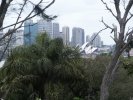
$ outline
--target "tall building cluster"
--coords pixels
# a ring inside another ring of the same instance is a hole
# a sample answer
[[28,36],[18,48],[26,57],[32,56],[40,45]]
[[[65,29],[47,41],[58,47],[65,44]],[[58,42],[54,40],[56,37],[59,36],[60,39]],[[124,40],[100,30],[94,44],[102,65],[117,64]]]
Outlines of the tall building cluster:
[[[81,54],[82,54],[84,58],[86,54],[88,58],[88,55],[93,53],[95,55],[102,53],[105,53],[110,52],[110,47],[102,44],[104,43],[101,41],[101,37],[96,33],[92,34],[92,36],[87,35],[85,38],[85,33],[84,29],[83,29],[79,27],[74,27],[70,30],[71,29],[67,26],[62,27],[60,32],[60,27],[59,23],[54,23],[50,21],[42,20],[43,19],[39,20],[36,23],[32,21],[34,20],[29,20],[25,21],[24,26],[24,30],[18,30],[12,34],[11,41],[10,40],[8,51],[7,49],[5,58],[9,53],[10,55],[10,50],[18,46],[25,45],[30,45],[36,43],[36,37],[40,34],[45,33],[49,34],[48,35],[51,39],[58,38],[62,38],[64,45],[74,47],[79,47],[80,49]],[[0,46],[0,54],[1,56],[4,50],[5,46]],[[7,41],[11,37],[9,36],[3,40],[3,43]],[[0,37],[2,37],[4,33],[3,31],[0,31]]]
[[49,36],[49,37],[53,39],[54,38],[58,38],[58,37],[62,38],[65,45],[74,46],[79,45],[79,46],[83,45],[85,41],[84,37],[85,37],[84,29],[76,27],[75,26],[72,30],[72,37],[70,41],[70,28],[67,26],[62,27],[62,31],[60,33],[59,24],[60,23],[52,23],[51,21],[39,20],[38,19],[37,23],[33,23],[33,21],[31,20],[29,20],[25,22],[24,27],[24,44],[26,45],[31,44],[35,42],[35,38],[38,34],[46,32]]
[[[18,30],[13,34],[11,43],[10,44],[10,48],[13,48],[17,46],[24,45],[30,45],[35,43],[36,42],[36,38],[38,34],[44,33],[46,32],[51,39],[55,38],[59,38],[58,37],[63,39],[64,45],[75,47],[77,46],[81,47],[84,43],[88,42],[89,43],[95,47],[100,47],[102,46],[102,42],[100,36],[95,33],[90,37],[88,34],[85,39],[85,33],[84,29],[83,29],[79,27],[73,27],[72,30],[67,26],[62,27],[61,32],[60,29],[59,23],[52,23],[51,21],[47,21],[40,19],[42,20],[38,20],[37,23],[33,22],[33,20],[27,20],[24,24],[24,30]],[[3,32],[0,32],[0,37],[2,36],[1,33]],[[70,34],[71,32],[71,36]]]

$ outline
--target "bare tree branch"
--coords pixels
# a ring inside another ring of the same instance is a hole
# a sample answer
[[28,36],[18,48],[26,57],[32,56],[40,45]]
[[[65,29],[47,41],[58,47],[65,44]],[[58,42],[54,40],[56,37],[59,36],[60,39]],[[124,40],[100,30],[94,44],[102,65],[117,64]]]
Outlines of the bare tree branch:
[[113,30],[113,28],[104,22],[103,17],[101,21],[104,25],[104,26],[112,30]]
[[[22,23],[24,23],[24,21],[28,20],[40,14],[40,13],[35,14],[31,16],[31,15],[34,11],[34,9],[33,9],[26,18],[18,22],[8,26],[1,28],[0,30],[2,30],[9,27]],[[44,11],[49,7],[56,1],[54,0],[51,2],[51,3],[46,6],[43,10]],[[6,33],[1,39],[0,37],[0,41],[4,39],[6,37],[10,35],[10,33]],[[37,4],[38,6],[42,1],[42,0]],[[20,28],[20,27],[19,26],[19,28]]]
[[117,19],[120,23],[121,17],[121,12],[119,7],[120,3],[120,0],[114,0],[114,2],[117,14]]
[[[133,5],[133,0],[128,0],[128,3],[126,7],[123,8],[125,8],[124,16],[121,19],[120,3],[121,0],[114,0],[115,10],[116,8],[117,17],[112,14],[116,19],[119,23],[118,26],[117,25],[115,29],[115,25],[114,28],[114,38],[115,42],[117,38],[117,40],[114,52],[113,52],[111,60],[107,68],[102,81],[101,88],[100,96],[100,100],[108,100],[109,98],[109,88],[112,82],[114,77],[115,77],[115,74],[118,68],[118,65],[119,59],[122,53],[126,48],[132,40],[132,37],[133,31],[131,31],[127,33],[126,34],[127,35],[126,37],[125,35],[126,26],[127,22],[131,19],[133,15],[132,15],[128,18],[127,19],[128,15],[129,13],[130,15],[130,11]],[[130,37],[127,42],[128,43],[124,43],[126,38],[127,38],[127,36],[129,37]],[[119,26],[119,33],[117,32],[117,26],[118,28]],[[109,11],[112,13],[113,13],[110,9]],[[124,6],[125,6],[125,2],[124,1]],[[104,5],[107,5],[105,2]],[[104,1],[102,0],[101,0],[102,2]],[[108,8],[108,6],[105,7]],[[118,37],[117,35],[118,33]]]
[[125,12],[123,18],[123,19],[126,23],[127,20],[126,20],[129,12],[133,4],[133,0],[130,0],[128,3],[127,8],[126,6]]
[[121,50],[121,52],[124,51],[132,40],[133,38],[133,29],[129,32],[128,32],[126,37],[128,37],[127,43],[125,43],[125,44]]
[[111,35],[111,37],[115,42],[115,44],[118,40],[117,35],[117,26],[113,24],[113,28],[104,22],[103,17],[101,21],[104,25],[104,26],[110,29],[111,29],[111,33],[114,32],[114,39]]
[[130,16],[131,17],[127,18],[126,23],[133,17],[133,14],[129,12]]
[[[9,27],[13,26],[15,27],[11,30],[9,30],[6,34],[5,33],[1,39],[0,37],[0,41],[1,41],[7,37],[8,35],[9,37],[9,38],[7,42],[7,44],[5,48],[1,57],[0,56],[0,61],[1,61],[8,48],[10,44],[10,42],[14,33],[17,29],[21,28],[23,24],[26,20],[30,19],[40,14],[43,13],[43,14],[45,18],[45,15],[47,20],[47,18],[52,19],[52,17],[50,17],[44,13],[43,12],[55,2],[55,0],[52,0],[47,6],[40,10],[42,11],[34,14],[32,13],[36,10],[36,6],[39,6],[43,1],[44,0],[40,0],[40,2],[38,4],[34,5],[34,8],[32,10],[23,20],[19,21],[21,15],[23,11],[27,1],[29,0],[25,0],[21,8],[19,14],[18,12],[18,16],[15,23],[13,24],[0,29],[1,30],[2,30]],[[15,26],[20,25],[17,27]]]
[[104,5],[105,5],[107,10],[117,19],[117,17],[113,12],[108,6],[107,3],[102,0],[101,0]]
[[0,28],[3,26],[3,22],[8,8],[10,4],[13,0],[8,0],[8,2],[5,1],[7,0],[3,0],[1,1],[0,10]]
[[[16,24],[12,30],[12,31],[9,32],[10,34],[9,33],[10,37],[7,42],[7,44],[3,52],[1,57],[0,58],[0,62],[2,60],[6,52],[9,47],[10,42],[12,39],[12,37],[14,33],[17,29],[16,26],[17,24]],[[25,0],[25,1],[21,9],[17,18],[16,23],[17,23],[18,23],[18,19],[19,20],[22,13],[25,5],[26,5],[27,0]],[[23,25],[21,24],[19,27],[21,27]]]
[[133,30],[133,28],[128,27],[128,29],[125,35],[124,41],[126,41],[128,36],[132,33],[130,33],[131,31],[129,30]]
[[98,32],[97,33],[93,39],[91,40],[89,44],[92,44],[96,37],[103,31],[109,28],[107,28],[107,27],[103,29],[102,29]]

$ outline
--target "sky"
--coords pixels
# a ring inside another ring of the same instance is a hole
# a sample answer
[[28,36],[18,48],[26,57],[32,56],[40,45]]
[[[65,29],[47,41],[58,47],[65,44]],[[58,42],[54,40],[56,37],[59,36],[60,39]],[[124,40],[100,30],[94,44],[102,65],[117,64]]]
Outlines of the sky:
[[[46,10],[46,14],[53,15],[57,15],[58,17],[52,22],[58,22],[60,25],[60,31],[62,31],[62,27],[64,26],[68,26],[70,27],[70,31],[72,31],[72,28],[75,27],[79,27],[84,29],[85,30],[85,34],[90,36],[94,33],[95,33],[104,28],[106,27],[100,22],[102,18],[103,18],[106,23],[111,26],[115,23],[117,26],[117,22],[116,21],[109,12],[109,11],[106,10],[105,5],[100,1],[102,0],[56,0],[54,4]],[[108,30],[101,33],[100,34],[102,40],[105,45],[110,45],[114,44],[114,42],[112,38],[111,39],[112,34],[110,34],[110,30]],[[16,19],[12,14],[12,16],[10,15],[4,23],[7,25],[8,24],[15,21],[13,20]],[[106,1],[108,3],[110,8],[115,12],[113,4],[114,3],[110,2],[114,0],[103,0]],[[31,7],[27,7],[25,11],[26,12],[31,9],[29,8]],[[34,0],[34,2],[38,2],[38,0]],[[46,1],[46,2],[49,1],[51,0],[43,0]],[[36,17],[35,20],[37,20]],[[21,15],[24,16],[26,15]],[[48,3],[44,3],[46,4]]]
[[[85,34],[90,36],[94,33],[97,32],[103,28],[105,28],[101,22],[100,21],[102,18],[102,16],[107,23],[112,25],[112,21],[114,21],[113,17],[111,15],[108,11],[105,10],[105,6],[102,4],[100,0],[56,0],[56,1],[47,11],[48,14],[57,15],[58,17],[59,18],[55,19],[55,22],[59,22],[60,26],[60,31],[63,26],[69,26],[72,31],[73,26],[74,27],[80,27],[84,29],[85,30]],[[114,42],[110,36],[111,35],[109,31],[105,31],[105,32],[100,33],[101,39],[103,40],[104,44],[109,44],[107,45],[114,44]]]

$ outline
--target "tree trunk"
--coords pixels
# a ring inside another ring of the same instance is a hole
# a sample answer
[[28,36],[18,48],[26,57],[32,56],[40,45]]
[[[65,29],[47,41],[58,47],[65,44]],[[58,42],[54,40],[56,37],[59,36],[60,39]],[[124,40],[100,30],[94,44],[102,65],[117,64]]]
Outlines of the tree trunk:
[[119,60],[120,55],[120,51],[117,47],[116,49],[116,52],[114,53],[110,63],[109,64],[106,69],[106,71],[103,78],[101,86],[100,99],[101,100],[108,100],[109,96],[109,88],[112,81],[113,81],[116,70],[118,60]]

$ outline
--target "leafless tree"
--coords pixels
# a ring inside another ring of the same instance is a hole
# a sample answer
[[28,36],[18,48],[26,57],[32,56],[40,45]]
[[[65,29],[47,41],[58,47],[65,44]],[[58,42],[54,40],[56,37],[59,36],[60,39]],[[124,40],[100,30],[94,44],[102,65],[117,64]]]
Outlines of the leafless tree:
[[[1,61],[6,51],[9,46],[9,44],[11,40],[13,33],[17,30],[22,27],[22,26],[25,21],[35,17],[39,15],[40,16],[44,18],[46,20],[51,20],[55,18],[57,16],[50,16],[46,14],[45,13],[46,9],[50,7],[55,1],[56,0],[48,0],[50,1],[46,3],[45,0],[39,0],[37,1],[39,2],[35,3],[31,0],[18,0],[20,1],[16,0],[0,0],[0,31],[4,29],[9,29],[9,31],[0,38],[0,43],[2,43],[2,41],[8,37],[8,40],[6,44],[5,43],[5,48],[3,52],[1,58],[0,56],[0,61]],[[13,24],[6,26],[3,27],[3,23],[9,10],[12,7],[14,11],[10,12],[16,14],[16,20]],[[23,15],[24,11],[29,5],[31,9],[32,8],[29,12],[27,10],[26,17],[22,18],[21,16]],[[18,4],[19,8],[15,8]],[[43,5],[45,3],[44,7]]]
[[[127,24],[131,19],[133,16],[132,12],[131,14],[131,9],[133,5],[133,0],[113,0],[113,3],[115,7],[115,13],[108,5],[108,3],[103,0],[100,1],[105,5],[106,9],[110,12],[117,21],[118,22],[118,26],[117,26],[113,24],[113,26],[112,27],[105,23],[104,20],[101,21],[104,25],[106,27],[112,31],[113,34],[114,32],[114,37],[112,37],[115,42],[116,46],[115,45],[115,49],[113,53],[112,58],[109,64],[106,68],[106,71],[103,78],[101,86],[100,96],[100,100],[108,100],[109,96],[109,88],[116,74],[116,72],[118,68],[120,60],[120,57],[123,52],[130,43],[132,39],[133,29],[129,29],[126,33]],[[121,5],[124,9],[124,12],[121,8]],[[128,41],[126,43],[126,41],[128,37]]]

